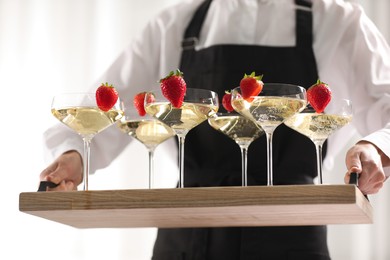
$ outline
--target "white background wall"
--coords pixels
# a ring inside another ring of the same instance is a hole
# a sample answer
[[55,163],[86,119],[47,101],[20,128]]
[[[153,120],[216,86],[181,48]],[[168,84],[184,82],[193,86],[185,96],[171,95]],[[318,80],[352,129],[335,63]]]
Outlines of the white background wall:
[[[50,112],[51,99],[54,94],[63,90],[78,90],[89,87],[142,27],[150,17],[163,8],[180,0],[13,0],[0,0],[0,79],[1,85],[0,106],[3,110],[4,120],[1,124],[0,133],[2,187],[0,193],[1,216],[0,227],[0,259],[39,259],[44,258],[67,259],[127,259],[144,260],[149,259],[156,232],[155,228],[135,229],[96,229],[80,230],[22,213],[18,211],[18,197],[21,192],[36,191],[39,173],[47,165],[43,162],[41,138],[42,132],[55,121]],[[380,260],[390,259],[390,250],[387,246],[390,240],[390,214],[390,192],[388,184],[380,194],[370,197],[375,211],[375,223],[371,225],[335,225],[329,227],[329,246],[334,260],[362,260],[371,259]],[[147,186],[147,155],[140,152],[145,148],[135,142],[107,169],[102,170],[90,178],[90,189],[138,188]],[[364,7],[390,42],[389,18],[387,14],[390,9],[388,0],[363,0]],[[325,173],[325,181],[329,183],[343,183],[342,179],[344,172],[344,151],[338,156],[340,160],[335,169]],[[163,164],[157,148],[156,153],[156,168]],[[129,163],[134,173],[146,172],[144,176],[128,173]],[[161,176],[160,183],[170,176]]]

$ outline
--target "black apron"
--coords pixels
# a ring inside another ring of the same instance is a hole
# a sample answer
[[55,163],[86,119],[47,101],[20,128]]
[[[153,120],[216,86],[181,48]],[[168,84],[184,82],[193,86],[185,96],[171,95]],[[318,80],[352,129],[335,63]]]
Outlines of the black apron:
[[[296,9],[296,46],[288,47],[257,46],[249,45],[215,45],[198,51],[193,48],[199,36],[205,16],[212,1],[206,0],[197,10],[185,33],[180,67],[189,88],[200,88],[214,90],[221,99],[225,91],[237,87],[244,74],[254,71],[258,74],[264,74],[263,82],[296,84],[308,88],[318,79],[317,67],[312,47],[312,23],[311,2],[306,0],[295,0],[296,4],[302,7]],[[256,227],[159,229],[153,256],[155,260],[191,259],[202,260],[206,259],[217,260],[253,259],[280,260],[288,259],[315,260],[330,259],[326,242],[326,226],[307,226],[305,227]],[[229,186],[241,186],[241,160],[240,149],[236,143],[213,129],[205,122],[191,130],[187,135],[185,146],[184,187]],[[282,124],[275,130],[273,139],[274,185],[295,184],[311,184],[316,174],[315,146],[308,138],[290,129]],[[266,185],[267,172],[266,141],[264,135],[251,144],[248,151],[248,185]]]

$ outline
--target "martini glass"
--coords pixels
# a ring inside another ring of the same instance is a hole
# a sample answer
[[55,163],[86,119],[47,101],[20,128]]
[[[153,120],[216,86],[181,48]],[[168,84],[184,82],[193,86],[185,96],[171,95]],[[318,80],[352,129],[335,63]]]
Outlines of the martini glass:
[[236,142],[240,148],[241,152],[242,168],[242,186],[247,186],[247,152],[249,147],[252,142],[261,136],[264,132],[260,126],[255,122],[235,112],[228,113],[218,113],[208,119],[208,122],[212,128],[222,133]]
[[267,186],[273,186],[273,165],[272,140],[275,129],[287,119],[303,110],[307,104],[306,97],[306,90],[302,87],[295,85],[279,83],[268,83],[263,86],[262,92],[256,96],[252,96],[245,100],[241,95],[241,88],[236,88],[232,90],[232,106],[236,111],[259,124],[266,134],[267,146]]
[[333,98],[323,113],[316,113],[313,108],[309,105],[300,113],[293,116],[285,121],[285,125],[309,138],[314,144],[316,149],[317,167],[318,183],[323,185],[322,166],[322,147],[327,138],[337,130],[348,124],[352,121],[352,106],[350,101],[346,99],[335,99]]
[[140,142],[146,147],[148,151],[149,161],[149,189],[153,188],[154,174],[154,152],[157,146],[175,135],[175,132],[169,127],[165,124],[153,117],[147,114],[143,116],[141,116],[133,105],[134,104],[123,104],[124,110],[124,115],[117,123],[117,125],[122,132],[134,138]]
[[113,107],[106,112],[99,109],[96,103],[95,93],[67,93],[61,94],[55,96],[52,101],[51,110],[52,114],[61,122],[80,135],[84,143],[83,168],[83,187],[84,191],[88,191],[88,179],[90,167],[90,150],[91,142],[95,135],[109,127],[122,117],[123,114],[123,110],[119,99]]
[[217,112],[219,107],[218,97],[217,93],[205,89],[187,88],[182,106],[179,108],[174,107],[162,94],[160,89],[150,92],[145,95],[145,108],[146,112],[172,128],[178,138],[179,146],[179,187],[184,189],[184,150],[185,138],[188,132],[195,127],[206,120]]

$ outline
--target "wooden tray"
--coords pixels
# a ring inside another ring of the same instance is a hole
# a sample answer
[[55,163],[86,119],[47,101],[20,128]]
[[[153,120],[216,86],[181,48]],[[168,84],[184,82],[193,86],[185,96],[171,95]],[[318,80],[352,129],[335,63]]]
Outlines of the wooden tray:
[[119,228],[142,227],[210,227],[255,226],[280,226],[372,223],[372,206],[355,185],[292,185],[285,186],[214,187],[206,188],[110,190],[59,192],[25,192],[20,194],[19,201],[19,210],[23,212],[78,228]]

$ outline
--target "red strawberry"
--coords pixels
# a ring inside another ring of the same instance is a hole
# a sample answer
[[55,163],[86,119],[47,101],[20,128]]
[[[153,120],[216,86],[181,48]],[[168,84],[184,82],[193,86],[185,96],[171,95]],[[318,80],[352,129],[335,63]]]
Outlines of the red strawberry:
[[114,106],[118,99],[118,93],[115,88],[107,83],[105,83],[98,87],[96,91],[96,102],[99,108],[104,111],[108,111],[109,110]]
[[144,103],[146,92],[141,92],[137,94],[136,94],[133,99],[133,104],[134,106],[137,110],[140,116],[145,116],[146,114],[145,108],[144,107]]
[[183,74],[178,68],[175,72],[171,71],[168,76],[160,80],[160,85],[162,92],[163,96],[169,100],[175,108],[180,108],[183,102],[185,93],[186,93],[186,83],[183,78]]
[[317,113],[322,113],[330,101],[332,95],[331,91],[329,87],[326,83],[320,81],[320,80],[316,80],[318,81],[307,90],[307,99],[310,105],[314,108]]
[[254,71],[250,75],[244,74],[244,77],[241,79],[240,84],[241,94],[244,99],[248,101],[249,101],[253,100],[249,97],[253,96],[256,96],[261,92],[263,88],[264,83],[263,85],[262,79],[263,75],[257,76],[256,76]]
[[232,112],[234,109],[231,104],[231,92],[229,91],[225,91],[225,93],[222,99],[222,104],[225,109],[229,112]]

